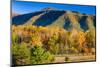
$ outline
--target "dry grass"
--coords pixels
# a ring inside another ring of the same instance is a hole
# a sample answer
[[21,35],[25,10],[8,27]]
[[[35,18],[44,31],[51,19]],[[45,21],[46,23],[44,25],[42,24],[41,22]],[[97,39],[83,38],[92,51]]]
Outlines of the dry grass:
[[67,56],[63,57],[65,56],[55,56],[55,60],[54,63],[65,62],[73,62],[86,61],[94,61],[95,59],[95,55],[83,55],[85,56],[80,55],[76,56],[74,55],[70,55],[66,57],[70,58],[69,59],[69,61],[65,61],[65,57]]

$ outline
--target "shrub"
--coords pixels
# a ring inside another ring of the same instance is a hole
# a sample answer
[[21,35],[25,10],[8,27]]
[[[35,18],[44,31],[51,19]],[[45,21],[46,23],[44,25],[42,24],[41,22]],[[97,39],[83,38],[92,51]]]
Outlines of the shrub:
[[67,62],[69,61],[69,57],[66,56],[65,59],[66,63]]

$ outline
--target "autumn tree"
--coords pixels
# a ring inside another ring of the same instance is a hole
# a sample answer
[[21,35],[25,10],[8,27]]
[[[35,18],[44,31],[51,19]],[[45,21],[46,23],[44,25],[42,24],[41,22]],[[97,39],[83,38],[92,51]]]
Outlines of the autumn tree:
[[95,48],[95,29],[91,29],[93,30],[88,30],[86,33],[86,45],[88,49],[88,52],[91,53],[93,48]]
[[57,45],[58,40],[58,36],[54,34],[49,40],[48,43],[48,47],[50,52],[56,54],[58,53],[58,43]]
[[79,38],[78,37],[79,41],[78,39],[79,44],[78,48],[79,47],[78,51],[79,49],[79,53],[83,53],[81,54],[85,53],[84,49],[86,48],[86,34],[84,32],[80,31],[78,34]]

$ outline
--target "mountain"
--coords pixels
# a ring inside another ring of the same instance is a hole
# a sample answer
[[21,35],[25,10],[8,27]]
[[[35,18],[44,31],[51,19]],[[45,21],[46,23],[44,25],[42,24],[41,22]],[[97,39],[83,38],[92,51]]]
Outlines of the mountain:
[[75,11],[70,11],[60,10],[53,8],[45,8],[41,10],[36,12],[26,14],[20,15],[19,15],[12,17],[12,24],[15,25],[30,25],[43,26],[56,27],[54,26],[59,27],[66,29],[66,30],[70,30],[74,28],[78,30],[83,30],[85,31],[89,29],[97,27],[96,26],[96,16],[94,15],[83,14]]
[[13,17],[16,16],[21,15],[13,12],[12,12],[11,16]]

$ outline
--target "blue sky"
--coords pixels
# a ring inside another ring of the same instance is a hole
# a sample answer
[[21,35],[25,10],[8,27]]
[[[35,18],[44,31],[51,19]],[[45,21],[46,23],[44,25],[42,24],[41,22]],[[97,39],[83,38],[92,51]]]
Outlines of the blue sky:
[[80,5],[66,4],[61,4],[47,3],[36,2],[32,2],[18,1],[13,1],[12,4],[12,12],[18,13],[19,14],[23,14],[32,12],[39,11],[44,8],[50,7],[62,10],[66,10],[75,11],[82,13],[89,14],[95,14],[96,13],[95,10],[96,7],[94,6],[85,6],[87,5],[84,6]]

